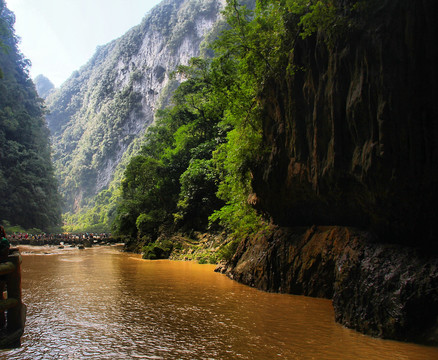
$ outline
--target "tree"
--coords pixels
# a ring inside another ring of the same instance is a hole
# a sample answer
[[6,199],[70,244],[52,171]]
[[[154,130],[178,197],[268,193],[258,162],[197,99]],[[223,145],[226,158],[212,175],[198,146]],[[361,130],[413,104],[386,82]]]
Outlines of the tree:
[[13,28],[15,17],[5,6],[4,1],[0,1],[0,40],[2,45],[0,51],[0,67],[3,73],[0,83],[0,198],[0,210],[3,219],[26,228],[38,228],[46,230],[60,225],[61,221],[60,210],[60,198],[57,191],[57,183],[55,179],[50,155],[49,132],[46,126],[44,118],[45,111],[43,101],[38,97],[34,85],[29,77],[28,70],[30,63],[18,50],[16,37]]

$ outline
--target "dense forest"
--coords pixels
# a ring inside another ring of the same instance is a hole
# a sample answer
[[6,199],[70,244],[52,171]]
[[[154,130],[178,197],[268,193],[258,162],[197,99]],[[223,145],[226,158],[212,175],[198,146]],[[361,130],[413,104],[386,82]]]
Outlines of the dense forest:
[[48,130],[45,120],[45,110],[43,100],[38,96],[28,71],[30,63],[18,50],[18,39],[14,31],[15,18],[13,13],[8,10],[3,0],[0,0],[0,7],[0,180],[0,217],[3,225],[18,225],[27,229],[37,229],[46,231],[53,230],[61,225],[61,206],[52,164]]

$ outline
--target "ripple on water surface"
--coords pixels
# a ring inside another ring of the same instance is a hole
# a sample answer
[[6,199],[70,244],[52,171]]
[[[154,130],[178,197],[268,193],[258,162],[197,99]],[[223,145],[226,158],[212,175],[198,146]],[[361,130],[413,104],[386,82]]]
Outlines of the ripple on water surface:
[[220,274],[214,273],[212,266],[194,264],[189,262],[145,261],[136,256],[118,252],[110,248],[95,248],[76,251],[61,251],[51,256],[23,255],[23,296],[29,310],[21,349],[0,351],[0,359],[276,359],[438,359],[438,348],[374,339],[344,328],[333,321],[333,311],[330,301],[305,297],[264,293],[236,283]]

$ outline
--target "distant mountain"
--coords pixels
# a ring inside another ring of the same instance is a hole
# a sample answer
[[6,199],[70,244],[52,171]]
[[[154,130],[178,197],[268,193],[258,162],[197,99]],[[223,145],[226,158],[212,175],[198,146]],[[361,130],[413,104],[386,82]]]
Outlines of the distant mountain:
[[43,104],[28,73],[29,62],[19,51],[17,46],[18,41],[13,28],[15,17],[13,13],[8,10],[3,0],[0,0],[0,200],[0,220],[3,225],[19,225],[27,229],[36,228],[48,231],[61,224],[60,198],[57,190],[57,186],[51,161],[50,150],[49,133],[44,118],[44,111]]
[[171,94],[179,83],[169,77],[178,65],[187,63],[191,57],[199,56],[201,43],[214,27],[220,15],[222,0],[165,0],[149,12],[140,24],[129,31],[123,36],[99,48],[89,62],[76,72],[58,89],[48,96],[47,105],[50,112],[46,119],[52,134],[54,154],[53,158],[62,193],[65,201],[65,211],[76,213],[88,205],[94,204],[94,198],[100,192],[108,188],[110,183],[120,178],[125,162],[139,149],[145,130],[154,120],[154,112],[168,102]]
[[47,98],[55,88],[54,84],[46,77],[44,75],[40,74],[34,80],[34,81],[38,95],[42,98]]

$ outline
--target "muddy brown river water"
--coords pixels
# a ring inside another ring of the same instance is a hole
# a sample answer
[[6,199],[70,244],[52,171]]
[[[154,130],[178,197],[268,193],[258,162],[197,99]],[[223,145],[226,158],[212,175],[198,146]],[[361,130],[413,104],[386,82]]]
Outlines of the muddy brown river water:
[[0,350],[0,359],[243,359],[438,359],[438,348],[377,339],[362,335],[335,323],[331,301],[297,296],[265,293],[234,282],[223,275],[212,272],[215,266],[173,261],[146,261],[135,255],[123,253],[114,248],[102,247],[82,250],[68,249],[22,247],[23,260],[22,271],[23,298],[28,308],[27,322],[21,348],[10,350]]

